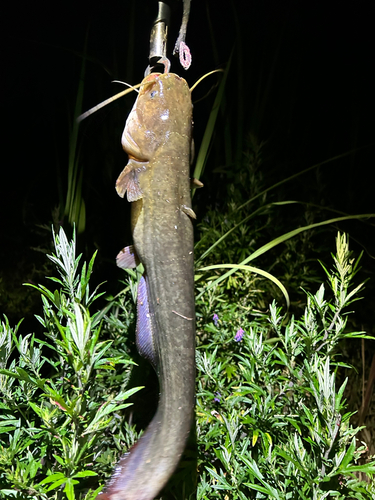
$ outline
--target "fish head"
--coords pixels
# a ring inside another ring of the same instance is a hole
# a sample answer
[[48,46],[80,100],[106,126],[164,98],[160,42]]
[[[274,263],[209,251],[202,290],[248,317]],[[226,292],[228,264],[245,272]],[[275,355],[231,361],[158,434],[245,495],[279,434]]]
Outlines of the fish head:
[[137,99],[127,119],[122,137],[122,146],[131,158],[142,162],[151,160],[160,147],[168,143],[171,134],[176,133],[190,137],[192,125],[192,109],[191,94],[187,82],[176,74],[170,73],[161,74],[157,73],[152,73],[143,80]]

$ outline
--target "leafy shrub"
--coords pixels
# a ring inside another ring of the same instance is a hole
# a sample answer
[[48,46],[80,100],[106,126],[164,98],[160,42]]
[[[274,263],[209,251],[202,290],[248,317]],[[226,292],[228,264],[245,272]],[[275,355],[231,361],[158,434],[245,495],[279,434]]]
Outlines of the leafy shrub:
[[[375,471],[375,460],[361,465],[359,461],[366,448],[365,444],[358,446],[355,437],[360,429],[351,427],[343,395],[347,380],[336,389],[335,374],[340,364],[337,347],[340,339],[365,337],[363,332],[346,332],[347,313],[345,309],[354,301],[362,285],[352,288],[352,281],[358,269],[358,263],[351,256],[345,234],[337,236],[337,251],[332,272],[325,270],[328,276],[329,294],[323,283],[315,294],[307,293],[307,304],[303,316],[298,320],[292,317],[286,322],[275,302],[271,303],[268,316],[256,317],[251,313],[222,301],[210,303],[202,298],[197,311],[204,311],[204,319],[199,321],[197,359],[198,373],[197,408],[200,482],[198,486],[198,499],[247,499],[251,498],[284,499],[317,499],[330,498],[351,499],[372,499],[375,491],[373,484],[360,482],[355,476],[360,470],[372,476]],[[212,322],[206,323],[209,316]]]
[[[229,300],[224,288],[214,287],[206,291],[210,283],[200,285],[197,303],[197,401],[196,442],[197,456],[189,450],[162,498],[191,499],[208,499],[239,500],[252,499],[372,499],[375,491],[373,482],[360,482],[355,474],[362,471],[371,478],[375,471],[375,461],[360,460],[367,448],[355,441],[359,429],[351,426],[344,398],[345,383],[336,389],[335,376],[340,365],[337,346],[341,339],[365,337],[363,333],[346,331],[347,308],[356,298],[361,286],[352,287],[359,263],[352,258],[345,235],[339,234],[333,272],[326,269],[329,290],[322,284],[315,294],[306,291],[307,305],[300,319],[284,317],[274,301],[266,314],[252,308],[251,301],[239,301],[235,293]],[[0,498],[93,500],[122,452],[133,444],[139,436],[127,418],[128,398],[141,387],[128,388],[132,364],[127,337],[134,329],[134,302],[136,287],[136,274],[130,271],[126,288],[102,310],[90,315],[94,302],[101,294],[96,290],[90,294],[89,284],[95,257],[79,271],[80,257],[75,256],[75,239],[69,242],[61,229],[58,235],[54,235],[55,255],[49,256],[59,272],[59,277],[49,278],[59,287],[52,291],[43,286],[36,287],[43,300],[43,317],[37,316],[45,336],[42,340],[34,334],[18,335],[19,324],[13,330],[5,317],[0,330],[0,389],[2,394],[0,424]],[[252,293],[254,278],[245,270],[242,275],[242,297]],[[198,485],[193,475],[198,467]]]
[[[140,388],[124,389],[132,362],[121,340],[117,338],[100,341],[99,336],[105,329],[109,337],[114,318],[103,321],[103,311],[90,315],[89,308],[101,294],[96,290],[90,294],[89,283],[95,257],[78,272],[79,259],[75,254],[75,239],[69,243],[62,229],[58,235],[54,235],[56,255],[49,256],[60,274],[59,278],[49,278],[60,287],[53,292],[43,286],[35,287],[40,292],[43,303],[43,317],[36,316],[42,326],[45,340],[38,339],[33,333],[23,337],[17,335],[18,326],[14,329],[10,328],[7,319],[3,322],[0,335],[1,363],[0,375],[1,405],[2,413],[0,423],[0,498],[30,499],[65,498],[95,499],[99,489],[87,487],[99,471],[109,473],[121,450],[119,443],[124,439],[119,423],[121,419],[118,412],[131,404],[125,401]],[[123,371],[121,379],[113,375],[117,366],[121,366]],[[126,440],[127,444],[134,430],[130,429]],[[123,330],[128,330],[128,324],[122,324]],[[133,319],[126,313],[128,323]]]

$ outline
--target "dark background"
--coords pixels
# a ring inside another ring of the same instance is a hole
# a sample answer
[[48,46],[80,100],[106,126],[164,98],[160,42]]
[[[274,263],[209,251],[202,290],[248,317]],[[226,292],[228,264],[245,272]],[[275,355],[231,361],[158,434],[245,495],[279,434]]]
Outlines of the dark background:
[[[246,136],[250,131],[261,140],[269,140],[272,167],[265,166],[264,174],[269,185],[321,161],[353,149],[358,152],[319,170],[325,187],[323,203],[350,214],[374,213],[373,177],[374,163],[374,5],[370,2],[341,3],[280,0],[218,2],[214,0],[193,0],[187,38],[193,57],[192,67],[186,73],[173,57],[172,70],[185,77],[190,85],[206,72],[225,66],[234,50],[226,97],[231,116],[234,139],[246,146]],[[24,281],[41,282],[45,277],[45,252],[50,251],[52,222],[62,221],[66,192],[69,136],[87,36],[83,107],[84,111],[124,88],[110,81],[116,79],[135,84],[140,82],[148,62],[149,33],[156,11],[156,1],[129,0],[100,2],[78,1],[72,2],[15,2],[2,7],[1,37],[2,157],[0,211],[1,286],[0,307],[13,323],[36,312],[31,289],[21,288]],[[87,119],[80,128],[80,144],[84,174],[83,192],[87,213],[86,230],[79,238],[79,248],[88,258],[96,248],[99,252],[95,278],[98,282],[106,280],[106,291],[114,294],[121,275],[114,265],[115,254],[130,241],[128,203],[117,196],[114,189],[115,180],[128,160],[120,145],[121,132],[135,96],[130,94]],[[194,199],[199,220],[209,203],[220,209],[219,191],[222,178],[212,172],[225,164],[218,144],[208,163],[202,180],[206,186]],[[374,226],[357,222],[339,227],[352,232],[355,251],[365,250],[364,264],[365,278],[373,276]],[[198,150],[215,94],[199,101],[219,79],[214,75],[196,90],[194,113],[196,150]],[[309,199],[316,178],[306,177],[286,193],[287,199]],[[182,2],[176,2],[169,41],[169,56],[178,33]],[[243,137],[235,130],[236,117],[242,122]],[[221,116],[217,126],[225,127],[225,117]],[[328,238],[332,249],[336,229]],[[372,295],[365,300],[373,305]]]

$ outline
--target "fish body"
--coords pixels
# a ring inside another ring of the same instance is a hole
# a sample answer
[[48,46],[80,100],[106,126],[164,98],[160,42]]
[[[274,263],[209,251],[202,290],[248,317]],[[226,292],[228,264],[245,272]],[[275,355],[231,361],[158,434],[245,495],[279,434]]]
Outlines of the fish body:
[[118,255],[117,262],[120,267],[134,267],[139,260],[143,264],[145,271],[138,288],[137,311],[137,345],[139,352],[152,363],[158,376],[160,394],[157,412],[146,430],[134,447],[120,459],[113,476],[104,493],[98,496],[98,500],[153,500],[165,485],[177,466],[184,449],[193,421],[195,398],[195,326],[192,216],[189,173],[192,127],[192,106],[189,87],[185,81],[173,73],[152,74],[145,78],[134,106],[127,120],[122,138],[122,144],[129,157],[129,162],[117,181],[116,188],[121,197],[127,192],[127,199],[132,202],[132,228],[134,247],[127,247]]

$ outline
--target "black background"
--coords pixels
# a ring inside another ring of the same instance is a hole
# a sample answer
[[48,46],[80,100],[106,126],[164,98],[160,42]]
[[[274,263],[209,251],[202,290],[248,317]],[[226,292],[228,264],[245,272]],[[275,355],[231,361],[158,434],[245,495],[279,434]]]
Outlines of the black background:
[[[280,0],[218,2],[214,0],[193,0],[187,38],[193,57],[192,67],[186,73],[174,58],[171,70],[185,77],[190,85],[206,72],[226,65],[233,47],[236,56],[228,82],[228,90],[235,94],[240,86],[246,98],[241,110],[245,129],[272,141],[274,168],[267,173],[270,185],[315,163],[355,148],[362,148],[355,154],[324,169],[324,179],[329,206],[354,214],[374,212],[374,32],[374,5],[370,2],[341,3]],[[85,37],[88,36],[83,106],[84,111],[124,88],[110,81],[116,79],[135,84],[140,82],[148,62],[149,33],[156,11],[156,1],[131,0],[99,2],[78,1],[74,2],[15,2],[2,7],[1,51],[2,149],[1,187],[1,267],[4,284],[17,290],[27,280],[41,280],[43,276],[31,272],[46,259],[34,248],[46,246],[51,237],[38,226],[51,226],[53,209],[65,201],[68,156],[69,132],[83,59]],[[83,123],[81,129],[81,141],[87,221],[85,234],[78,239],[82,251],[90,256],[95,248],[99,249],[98,280],[106,279],[108,292],[121,275],[114,265],[115,254],[129,241],[129,206],[114,191],[115,180],[127,161],[120,144],[121,132],[135,97],[131,95],[112,104]],[[204,177],[205,191],[196,196],[198,217],[202,217],[207,202],[219,204],[215,196],[218,179],[210,172],[219,165],[215,155],[207,165]],[[358,224],[342,228],[353,230],[361,248],[368,250],[364,264],[372,276],[374,248],[374,226]],[[196,104],[194,110],[196,144],[198,150],[215,93]],[[181,3],[176,2],[169,43],[169,54],[177,37],[181,15]],[[262,113],[253,113],[259,87],[269,94]],[[197,100],[216,82],[213,76],[197,93]],[[7,301],[2,300],[4,312],[17,321]],[[308,180],[301,193],[307,201],[309,194]]]

